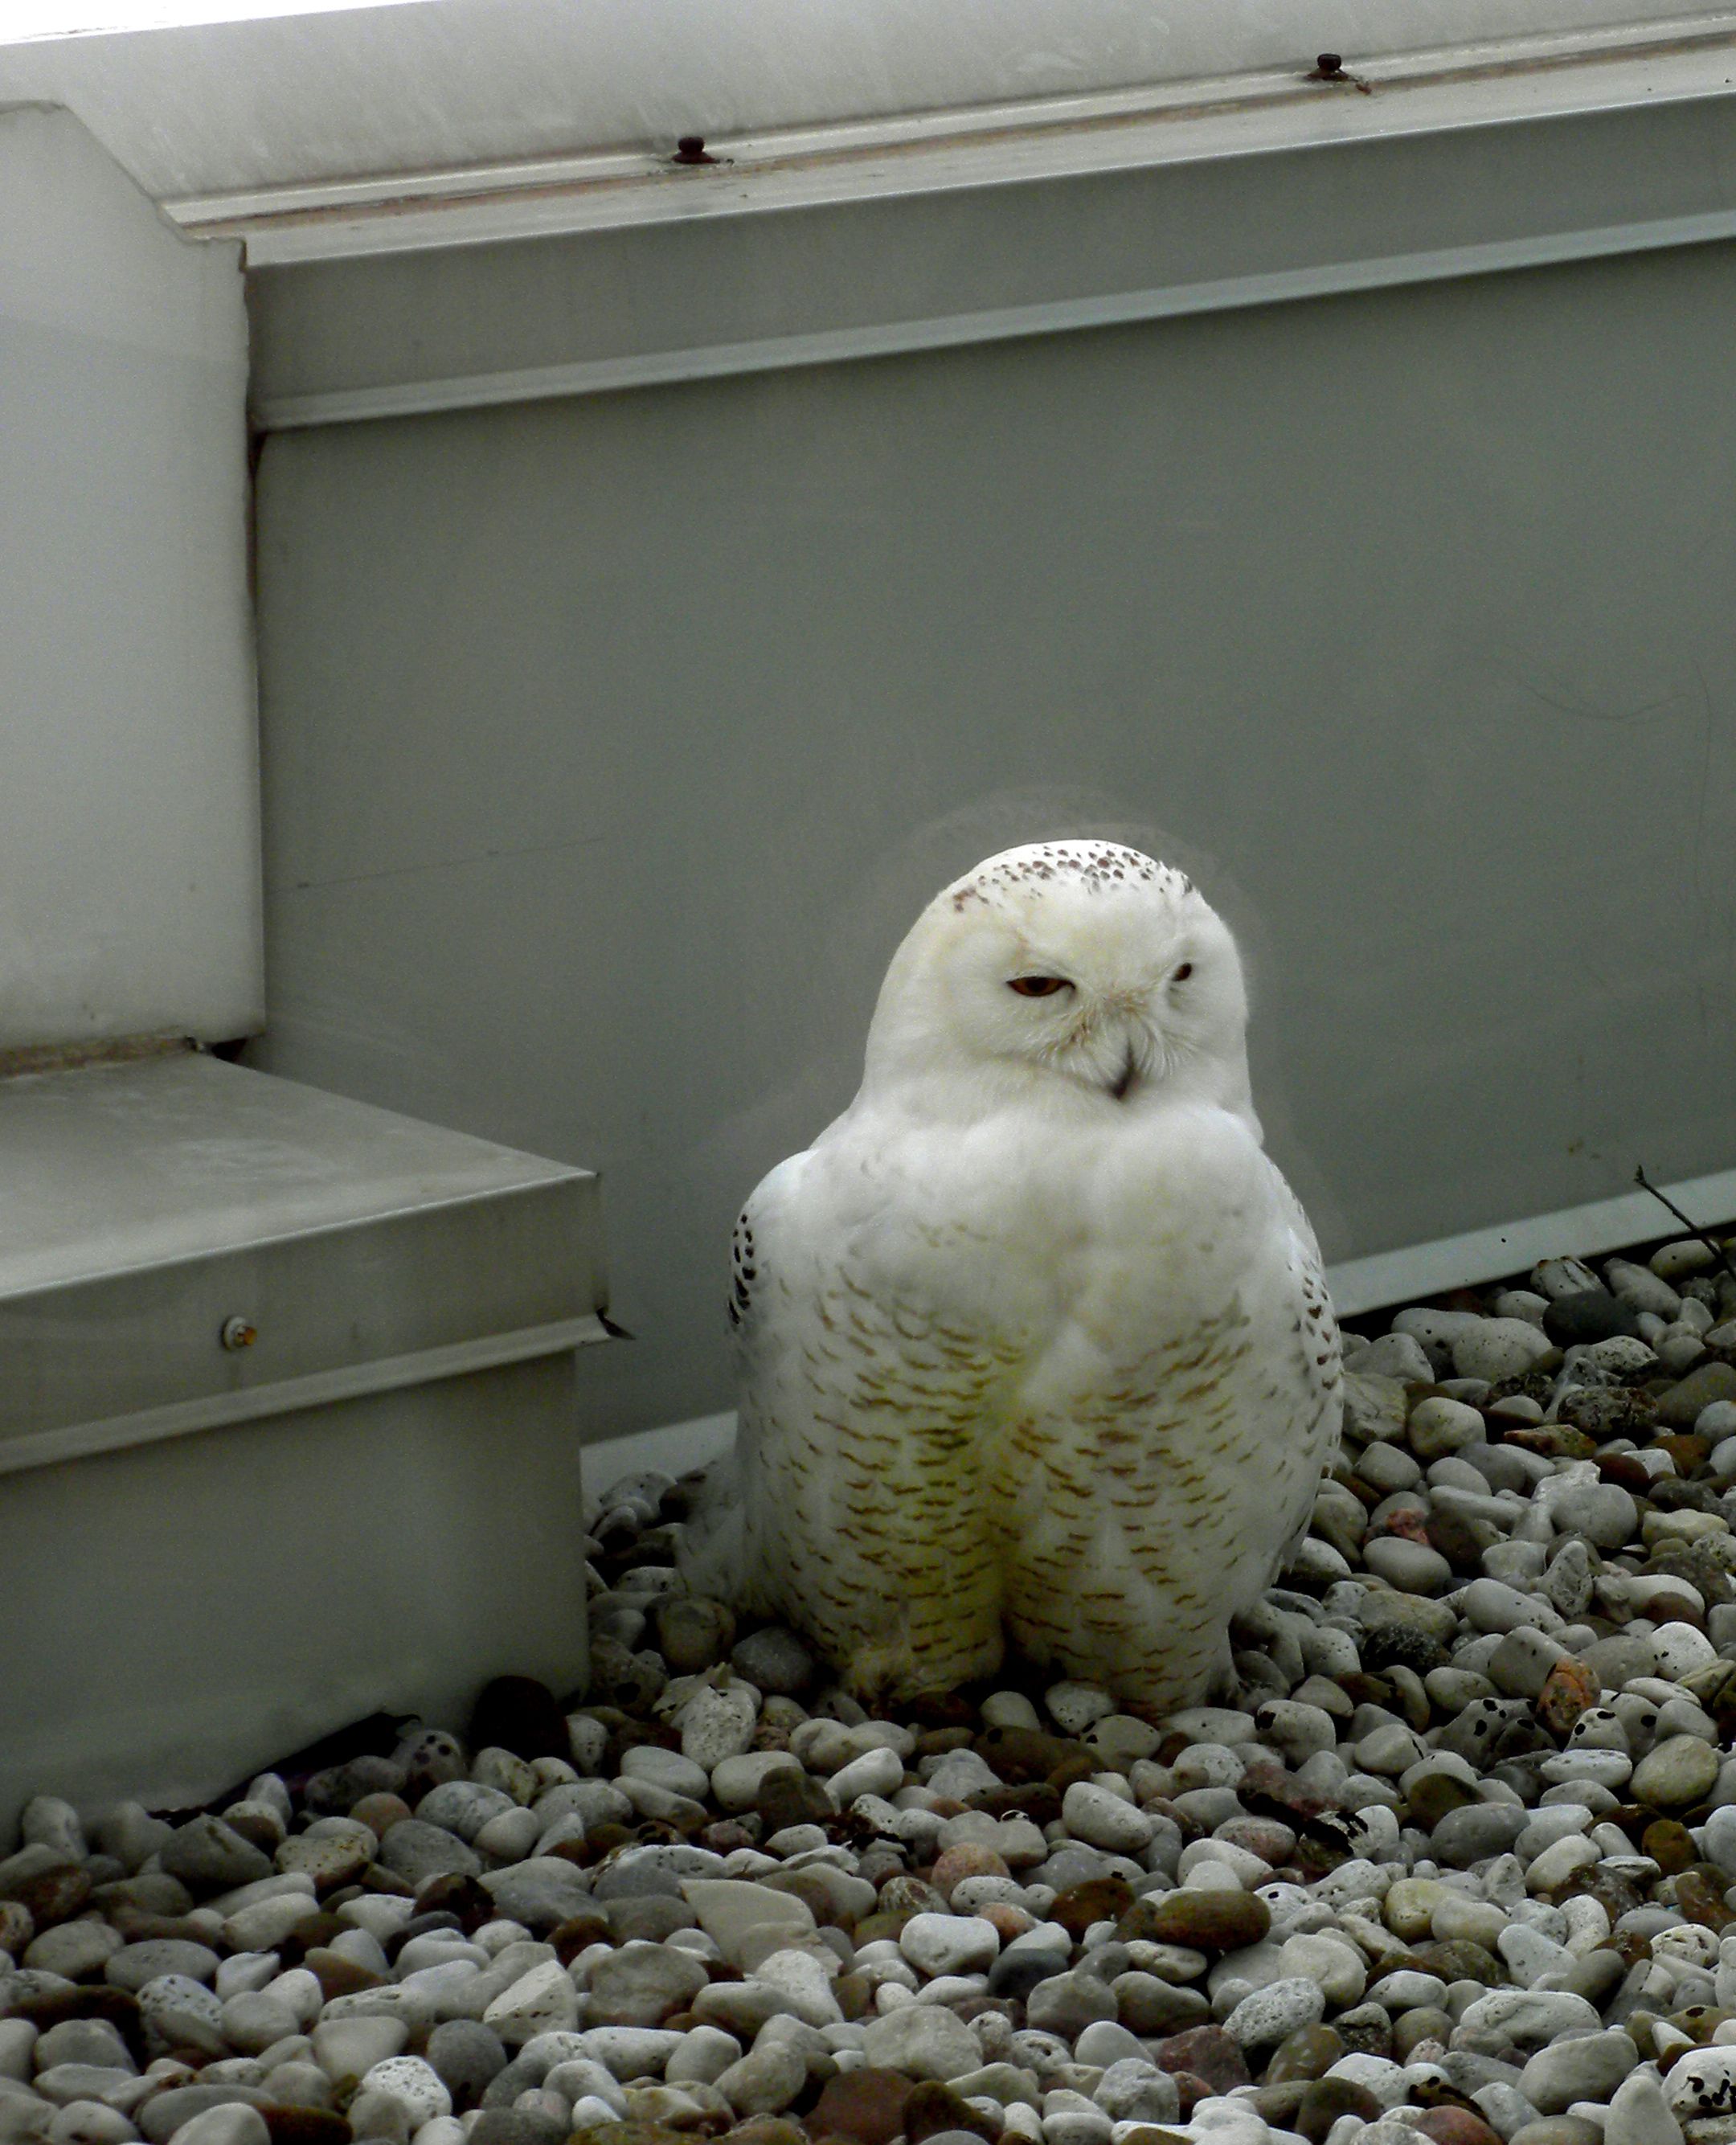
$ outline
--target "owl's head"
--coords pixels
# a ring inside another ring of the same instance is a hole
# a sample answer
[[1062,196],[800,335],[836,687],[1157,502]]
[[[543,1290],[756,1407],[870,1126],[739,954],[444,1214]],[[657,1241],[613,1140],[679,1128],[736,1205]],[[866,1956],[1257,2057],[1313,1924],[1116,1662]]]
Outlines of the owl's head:
[[868,1037],[867,1078],[871,1089],[913,1079],[978,1089],[988,1102],[1055,1080],[1104,1108],[1137,1107],[1159,1097],[1207,1101],[1251,1115],[1245,1043],[1247,1002],[1240,959],[1229,929],[1183,873],[1109,841],[1083,839],[1033,844],[993,855],[935,897],[893,958]]

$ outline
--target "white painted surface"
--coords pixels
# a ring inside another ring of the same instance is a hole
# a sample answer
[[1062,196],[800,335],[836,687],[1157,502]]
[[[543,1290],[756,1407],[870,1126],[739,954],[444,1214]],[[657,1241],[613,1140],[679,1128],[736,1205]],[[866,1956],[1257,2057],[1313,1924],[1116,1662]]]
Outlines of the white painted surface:
[[574,1433],[580,1377],[570,1353],[32,1470],[3,1480],[9,1599],[28,1605],[27,1625],[0,1655],[0,1852],[13,1845],[17,1814],[32,1794],[58,1794],[97,1811],[124,1794],[170,1809],[208,1801],[321,1736],[379,1710],[461,1727],[486,1680],[507,1672],[539,1676],[565,1698],[582,1689],[587,1666],[581,1504]]
[[404,0],[7,0],[0,18],[0,43],[22,42],[27,40],[312,14],[359,6],[404,4]]
[[419,0],[414,3],[0,47],[0,96],[48,97],[67,104],[157,197],[626,147],[671,148],[683,132],[729,137],[788,127],[1063,97],[1270,68],[1307,68],[1321,48],[1338,49],[1354,64],[1396,53],[1535,34],[1707,19],[1677,0],[1321,0],[1306,11],[1256,0],[689,0],[659,9],[623,0]]
[[[1460,132],[1579,112],[1618,111],[1729,94],[1736,45],[1736,12],[1700,20],[1692,37],[1671,38],[1669,25],[1638,24],[1411,52],[1365,62],[1355,83],[1324,86],[1292,65],[1114,90],[707,137],[709,166],[679,167],[662,144],[277,185],[165,201],[164,207],[184,229],[245,239],[250,268],[667,222],[677,223],[982,187],[1021,188],[1034,182],[1171,163],[1231,159],[1445,131]],[[1471,203],[1486,196],[1496,221],[1511,212],[1504,173],[1470,151],[1452,192]],[[1583,224],[1572,166],[1535,191],[1543,216]],[[1329,227],[1314,242],[1330,254],[1335,239]]]
[[246,336],[237,247],[182,240],[67,113],[25,108],[0,112],[0,1050],[164,1031],[217,1041],[251,1032],[261,1018],[256,733],[246,573]]
[[[739,1200],[849,1099],[874,989],[894,944],[933,889],[992,849],[1049,834],[1110,831],[1186,864],[1227,911],[1255,962],[1255,1089],[1275,1152],[1338,1262],[1627,1193],[1636,1161],[1661,1182],[1704,1176],[1736,1161],[1731,881],[1736,693],[1729,617],[1736,424],[1723,381],[1736,306],[1731,250],[1709,245],[1350,296],[608,396],[274,435],[261,461],[261,589],[273,999],[266,1068],[601,1171],[617,1316],[636,1339],[586,1363],[599,1439],[725,1407],[723,1252]],[[485,247],[419,313],[401,286],[405,260],[341,265],[383,364],[488,312]]]

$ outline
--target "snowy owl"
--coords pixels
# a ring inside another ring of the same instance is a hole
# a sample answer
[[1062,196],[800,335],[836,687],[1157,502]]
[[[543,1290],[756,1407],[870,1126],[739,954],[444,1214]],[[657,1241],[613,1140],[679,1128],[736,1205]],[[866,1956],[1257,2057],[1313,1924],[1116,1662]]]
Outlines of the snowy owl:
[[1000,853],[943,891],[921,915],[891,961],[869,1031],[862,1087],[844,1114],[758,1186],[735,1226],[730,1313],[739,1352],[739,1434],[733,1468],[693,1530],[689,1581],[787,1619],[818,1644],[858,1697],[883,1700],[952,1688],[996,1670],[1008,1635],[1030,1656],[1151,1709],[1170,1710],[1203,1696],[1230,1671],[1227,1623],[1265,1590],[1304,1530],[1340,1418],[1340,1346],[1313,1235],[1297,1201],[1264,1151],[1246,1071],[1245,986],[1232,935],[1186,876],[1130,849],[1087,839],[1037,844]]

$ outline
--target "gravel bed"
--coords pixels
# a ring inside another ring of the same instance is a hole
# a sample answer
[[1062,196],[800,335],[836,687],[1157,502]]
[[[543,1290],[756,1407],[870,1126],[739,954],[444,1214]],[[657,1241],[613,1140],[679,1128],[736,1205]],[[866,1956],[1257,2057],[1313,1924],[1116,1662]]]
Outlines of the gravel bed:
[[1555,1258],[1510,1287],[1402,1310],[1380,1335],[1348,1336],[1345,1441],[1292,1570],[1236,1632],[1241,1701],[1148,1721],[1101,1690],[1011,1663],[994,1683],[869,1719],[787,1630],[738,1630],[728,1606],[683,1594],[672,1565],[694,1485],[645,1475],[614,1485],[592,1519],[594,1687],[578,1710],[518,1678],[485,1691],[466,1737],[423,1728],[311,1772],[286,1765],[211,1811],[152,1815],[127,1803],[86,1824],[66,1801],[38,1798],[0,1873],[0,2145],[658,2145],[699,2133],[754,2145],[968,2145],[1002,2138],[1054,2145],[1736,2145],[1736,1284],[1699,1242],[1590,1267]]

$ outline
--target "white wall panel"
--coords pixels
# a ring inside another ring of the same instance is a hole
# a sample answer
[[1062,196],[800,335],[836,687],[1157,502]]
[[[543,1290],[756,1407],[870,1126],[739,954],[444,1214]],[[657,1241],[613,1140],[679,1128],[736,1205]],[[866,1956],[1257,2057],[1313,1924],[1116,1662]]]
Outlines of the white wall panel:
[[271,436],[261,467],[262,664],[271,1018],[259,1061],[278,1071],[603,1170],[617,1314],[637,1339],[585,1363],[597,1436],[697,1416],[724,1405],[722,1259],[735,1202],[848,1097],[881,967],[920,903],[982,853],[1037,832],[1117,828],[1189,863],[1244,933],[1254,967],[1256,1087],[1273,1141],[1341,1261],[1625,1192],[1637,1160],[1660,1182],[1729,1167],[1736,1147],[1736,246],[1706,246],[968,348]]
[[165,1031],[217,1040],[256,1027],[261,999],[255,705],[246,582],[246,330],[237,248],[181,239],[74,120],[62,112],[0,111],[0,1050]]

